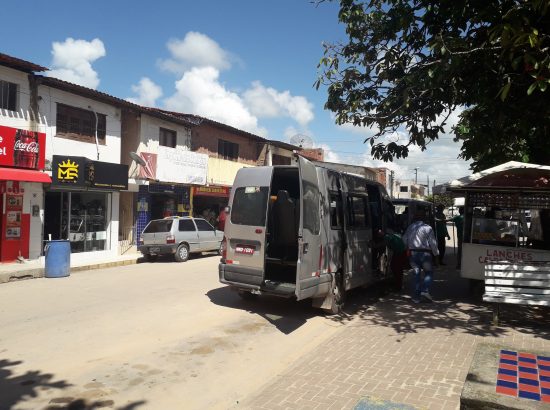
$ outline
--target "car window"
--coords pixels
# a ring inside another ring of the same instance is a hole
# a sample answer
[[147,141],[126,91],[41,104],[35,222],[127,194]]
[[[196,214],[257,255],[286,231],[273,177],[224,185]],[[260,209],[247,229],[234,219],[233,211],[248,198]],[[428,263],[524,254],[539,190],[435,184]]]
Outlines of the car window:
[[173,221],[171,220],[152,220],[146,227],[143,232],[144,233],[157,233],[170,232],[172,225]]
[[214,227],[206,221],[202,219],[195,219],[195,222],[199,231],[213,231],[214,229]]
[[266,212],[269,187],[259,187],[251,186],[249,187],[238,187],[235,191],[231,212],[231,221],[233,224],[254,226],[265,226]]
[[184,219],[179,221],[179,226],[178,228],[180,232],[183,232],[196,231],[195,225],[194,224],[192,220],[188,219]]

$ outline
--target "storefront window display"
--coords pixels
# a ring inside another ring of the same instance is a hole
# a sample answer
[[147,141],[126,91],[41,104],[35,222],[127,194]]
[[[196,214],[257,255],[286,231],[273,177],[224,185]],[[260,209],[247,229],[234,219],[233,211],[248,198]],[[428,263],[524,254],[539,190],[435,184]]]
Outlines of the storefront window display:
[[71,249],[72,253],[95,251],[108,250],[107,231],[109,222],[108,209],[110,194],[101,192],[46,192],[45,239],[68,239],[71,243]]

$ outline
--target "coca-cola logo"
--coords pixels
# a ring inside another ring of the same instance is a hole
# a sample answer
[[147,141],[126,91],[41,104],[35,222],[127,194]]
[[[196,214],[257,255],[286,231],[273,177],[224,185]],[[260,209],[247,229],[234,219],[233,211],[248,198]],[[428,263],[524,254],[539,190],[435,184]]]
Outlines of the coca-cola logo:
[[38,154],[39,152],[39,145],[37,142],[33,142],[27,143],[17,140],[14,146],[14,150],[19,151],[24,151]]

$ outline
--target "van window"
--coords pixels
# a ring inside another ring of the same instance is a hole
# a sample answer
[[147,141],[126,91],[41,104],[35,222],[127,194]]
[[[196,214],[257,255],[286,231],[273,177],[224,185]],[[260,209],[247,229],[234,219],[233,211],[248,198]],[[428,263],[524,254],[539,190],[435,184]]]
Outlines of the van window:
[[313,235],[318,235],[320,230],[320,215],[319,190],[316,186],[307,181],[303,181],[303,228],[309,230]]
[[214,229],[214,227],[205,220],[201,219],[195,219],[195,222],[199,231],[213,231]]
[[348,198],[348,219],[350,228],[363,228],[368,226],[368,219],[367,209],[368,205],[367,198],[363,196],[350,195]]
[[159,233],[170,232],[172,226],[173,220],[152,220],[146,227],[143,232],[144,233]]
[[196,230],[195,226],[192,220],[188,219],[184,219],[179,221],[179,231],[183,232],[187,232],[194,231]]
[[261,226],[265,226],[267,200],[269,191],[269,187],[240,187],[235,190],[235,192],[231,209],[231,222],[240,225]]
[[338,229],[342,227],[342,219],[343,215],[342,210],[342,199],[340,194],[336,193],[330,193],[330,216],[331,228]]

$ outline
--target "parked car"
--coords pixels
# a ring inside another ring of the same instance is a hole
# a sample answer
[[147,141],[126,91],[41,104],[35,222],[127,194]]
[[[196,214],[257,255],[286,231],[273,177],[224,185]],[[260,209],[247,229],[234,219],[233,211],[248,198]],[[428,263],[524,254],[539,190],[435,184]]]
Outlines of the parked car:
[[174,255],[175,260],[179,262],[184,262],[188,260],[190,254],[211,251],[216,251],[221,252],[221,245],[223,238],[223,231],[216,230],[212,225],[202,218],[182,217],[169,217],[167,218],[154,220],[150,221],[143,231],[139,239],[138,249],[144,256],[147,260],[153,260],[159,255],[166,255],[170,254]]

